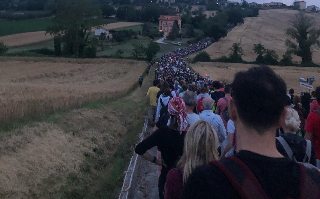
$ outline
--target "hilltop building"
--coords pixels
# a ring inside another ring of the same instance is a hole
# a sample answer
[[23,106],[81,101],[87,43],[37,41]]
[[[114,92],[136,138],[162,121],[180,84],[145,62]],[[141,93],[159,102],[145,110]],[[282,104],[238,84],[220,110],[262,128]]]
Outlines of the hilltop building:
[[174,23],[174,21],[178,21],[179,28],[181,31],[181,16],[169,15],[160,15],[159,20],[159,30],[160,32],[164,32],[164,35],[168,35],[171,31]]
[[308,6],[305,11],[308,12],[319,12],[320,10],[320,8],[314,5],[310,5],[312,6]]
[[295,1],[294,4],[294,6],[299,6],[300,10],[305,10],[306,8],[306,2],[304,1]]

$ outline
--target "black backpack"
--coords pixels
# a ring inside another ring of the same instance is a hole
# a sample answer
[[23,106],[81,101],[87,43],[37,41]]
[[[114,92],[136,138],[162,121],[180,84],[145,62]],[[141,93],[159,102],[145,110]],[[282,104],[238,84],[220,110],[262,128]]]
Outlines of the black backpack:
[[170,115],[168,111],[168,105],[169,103],[166,105],[165,106],[161,98],[160,99],[161,108],[160,111],[160,115],[159,119],[157,123],[157,127],[159,128],[164,127],[166,127],[169,119],[170,117]]
[[228,105],[228,99],[224,97],[222,98],[227,102],[227,106],[226,107],[222,112],[222,116],[225,121],[228,121],[229,120]]

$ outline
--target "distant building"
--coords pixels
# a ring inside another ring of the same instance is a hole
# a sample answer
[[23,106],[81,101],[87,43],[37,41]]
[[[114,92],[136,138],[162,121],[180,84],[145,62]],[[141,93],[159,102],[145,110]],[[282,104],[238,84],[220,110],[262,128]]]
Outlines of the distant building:
[[164,35],[168,35],[171,31],[174,23],[174,21],[178,21],[179,28],[181,31],[181,16],[169,15],[160,15],[159,20],[159,30],[160,32],[164,32]]
[[249,3],[250,8],[251,7],[255,7],[258,6],[258,3],[254,2],[253,2]]
[[294,4],[294,6],[299,6],[300,10],[305,10],[306,8],[306,2],[304,1],[295,1]]
[[312,6],[308,6],[305,11],[308,12],[319,12],[320,10],[320,8],[314,5],[310,5]]
[[230,5],[237,5],[240,3],[236,1],[231,1],[223,0],[219,2],[220,6],[223,8],[224,8]]
[[169,3],[175,3],[175,0],[160,0],[160,2]]
[[105,34],[106,39],[112,39],[112,35],[109,31],[102,28],[97,29],[95,31],[95,35],[96,37],[100,37],[102,35],[100,34]]

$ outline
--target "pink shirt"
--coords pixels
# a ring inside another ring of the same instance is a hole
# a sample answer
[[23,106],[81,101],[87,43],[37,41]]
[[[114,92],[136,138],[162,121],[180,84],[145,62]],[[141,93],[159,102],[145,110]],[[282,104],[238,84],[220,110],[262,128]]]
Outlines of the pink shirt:
[[320,106],[317,100],[313,100],[311,105],[310,108],[310,112],[312,112],[316,110],[319,110],[320,108]]
[[[222,113],[228,105],[228,103],[224,98],[220,98],[218,101],[217,105],[217,109],[218,107],[220,111],[221,120],[222,118],[225,127],[227,127],[227,122],[229,121],[225,121],[222,115]],[[225,97],[228,101],[233,98],[231,96],[230,94],[229,94],[228,93]]]
[[183,171],[182,169],[174,168],[169,171],[167,175],[166,180],[165,199],[180,199],[182,198],[183,186]]

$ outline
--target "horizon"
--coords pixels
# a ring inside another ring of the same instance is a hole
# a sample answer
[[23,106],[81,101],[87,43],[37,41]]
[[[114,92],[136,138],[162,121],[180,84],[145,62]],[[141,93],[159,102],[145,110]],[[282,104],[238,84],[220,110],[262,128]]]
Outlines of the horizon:
[[[294,0],[247,0],[248,3],[254,2],[259,3],[264,3],[277,2],[281,2],[289,6],[292,5],[293,5]],[[320,6],[320,1],[318,0],[305,0],[303,1],[307,2],[307,6],[314,5],[318,6],[319,8]],[[236,0],[240,2],[242,1],[238,0]]]

